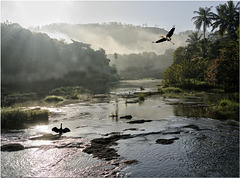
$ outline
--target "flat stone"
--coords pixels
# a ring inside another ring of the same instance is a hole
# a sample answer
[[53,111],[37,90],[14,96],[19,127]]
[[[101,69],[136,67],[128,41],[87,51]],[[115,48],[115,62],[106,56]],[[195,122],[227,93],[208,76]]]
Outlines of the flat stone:
[[8,152],[15,151],[24,150],[24,146],[18,143],[9,143],[11,144],[2,145],[1,147],[1,151],[10,151]]
[[156,140],[156,143],[159,144],[165,144],[163,145],[170,144],[171,144],[175,141],[173,140],[177,140],[180,138],[175,137],[177,138],[165,139],[160,139]]
[[133,120],[135,121],[130,121],[127,123],[132,124],[141,124],[147,122],[152,122],[152,120]]
[[132,119],[132,116],[130,115],[124,115],[126,116],[121,116],[120,119]]

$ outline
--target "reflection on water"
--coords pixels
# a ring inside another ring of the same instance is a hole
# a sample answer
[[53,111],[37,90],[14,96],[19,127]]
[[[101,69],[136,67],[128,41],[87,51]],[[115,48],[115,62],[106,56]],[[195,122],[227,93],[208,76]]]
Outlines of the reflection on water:
[[[229,124],[229,120],[224,122],[207,117],[207,107],[212,104],[214,98],[210,95],[206,95],[182,99],[169,99],[156,95],[149,97],[142,103],[130,103],[126,104],[126,98],[121,97],[122,94],[127,94],[139,91],[142,85],[147,90],[156,90],[155,85],[161,81],[144,80],[146,81],[125,81],[112,91],[111,95],[105,98],[96,98],[89,102],[71,104],[57,108],[49,108],[51,112],[50,120],[48,125],[33,126],[28,129],[4,132],[1,137],[2,144],[17,143],[24,145],[26,149],[21,151],[9,152],[1,152],[1,173],[2,177],[14,177],[18,176],[29,177],[97,177],[120,175],[134,177],[161,177],[174,176],[178,177],[187,176],[201,176],[199,177],[210,176],[214,177],[221,176],[238,176],[239,172],[238,168],[239,164],[239,135],[238,122],[234,124]],[[96,138],[103,137],[103,135],[112,132],[119,132],[122,134],[130,134],[136,136],[132,138],[118,141],[118,145],[114,146],[120,156],[119,160],[139,160],[138,164],[129,165],[119,170],[116,161],[106,161],[97,159],[81,151],[88,145],[91,139]],[[71,132],[65,134],[60,138],[49,140],[35,140],[30,138],[42,136],[44,134],[55,134],[50,130],[55,126],[59,127],[60,123],[65,127],[70,128]],[[129,119],[120,119],[119,116],[131,115],[133,120],[152,120],[152,122],[148,122],[141,124],[129,124]],[[170,139],[173,138],[179,138],[169,145],[156,144],[156,140],[161,139]],[[199,130],[189,127],[183,127],[187,125],[191,125],[198,126]],[[109,116],[116,113],[116,107],[118,110],[118,118]],[[117,170],[120,174],[115,174]]]

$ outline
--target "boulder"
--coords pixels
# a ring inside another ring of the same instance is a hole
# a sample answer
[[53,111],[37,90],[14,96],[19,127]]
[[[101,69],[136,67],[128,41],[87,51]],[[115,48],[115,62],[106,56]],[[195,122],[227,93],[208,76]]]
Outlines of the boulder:
[[10,151],[8,152],[15,151],[24,150],[24,146],[18,143],[9,143],[11,144],[2,145],[1,147],[1,151]]

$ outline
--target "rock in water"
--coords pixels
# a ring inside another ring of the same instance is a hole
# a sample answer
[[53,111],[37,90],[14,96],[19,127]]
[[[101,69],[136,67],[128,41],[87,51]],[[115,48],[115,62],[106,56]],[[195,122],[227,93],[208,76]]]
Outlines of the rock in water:
[[15,151],[24,150],[24,146],[18,143],[13,143],[9,144],[3,145],[1,147],[1,151],[10,151],[8,152]]
[[165,139],[160,139],[156,140],[156,143],[159,144],[171,144],[175,141],[173,140],[177,140],[180,138],[175,137],[177,138]]
[[121,116],[120,119],[132,119],[132,116],[131,115],[127,115],[125,116]]
[[152,120],[132,120],[134,121],[130,121],[126,123],[133,124],[141,124],[147,122],[152,122]]

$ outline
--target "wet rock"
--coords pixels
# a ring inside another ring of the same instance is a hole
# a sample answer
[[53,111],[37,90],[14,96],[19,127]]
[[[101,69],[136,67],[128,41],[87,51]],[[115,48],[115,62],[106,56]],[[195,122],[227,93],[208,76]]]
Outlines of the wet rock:
[[190,128],[198,131],[199,130],[201,129],[197,126],[192,124],[184,126],[181,128]]
[[141,124],[147,122],[152,122],[152,120],[133,120],[135,121],[130,121],[127,123],[132,124]]
[[84,144],[80,142],[78,143],[72,142],[74,143],[70,143],[62,144],[58,146],[55,147],[58,148],[83,148],[82,144],[83,145]]
[[156,143],[159,144],[165,144],[163,145],[170,144],[171,144],[175,141],[173,140],[177,140],[180,138],[174,137],[176,138],[166,139],[160,139],[156,140]]
[[116,141],[117,141],[120,139],[124,139],[131,138],[131,136],[130,134],[120,135],[116,134],[118,135],[113,135],[109,137],[105,138],[98,138],[91,140],[91,145],[86,147],[83,151],[89,154],[91,154],[95,157],[99,158],[100,159],[111,160],[116,158],[119,157],[119,156],[116,150],[110,147],[114,145],[117,145]]
[[178,131],[163,131],[162,133],[163,135],[172,134],[180,134],[181,132],[177,130]]
[[9,143],[11,144],[2,145],[1,147],[1,151],[10,151],[8,152],[15,151],[24,150],[24,146],[18,143]]
[[226,120],[225,122],[227,125],[236,127],[238,130],[239,124],[239,122],[234,120]]
[[124,115],[126,116],[121,116],[120,119],[132,119],[132,116],[130,115]]
[[127,104],[134,104],[140,102],[137,100],[130,100],[125,102]]
[[51,134],[42,134],[44,135],[33,137],[31,137],[30,140],[57,140],[61,138],[62,137],[58,135],[60,134],[55,135]]
[[110,132],[112,133],[103,134],[103,136],[116,135],[120,135],[122,133],[120,132]]
[[129,160],[121,162],[123,164],[129,165],[134,164],[136,164],[140,161],[136,160]]
[[122,130],[124,131],[137,131],[139,129],[137,128],[129,128],[127,129]]

